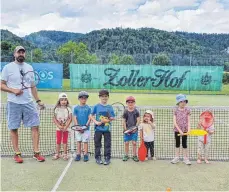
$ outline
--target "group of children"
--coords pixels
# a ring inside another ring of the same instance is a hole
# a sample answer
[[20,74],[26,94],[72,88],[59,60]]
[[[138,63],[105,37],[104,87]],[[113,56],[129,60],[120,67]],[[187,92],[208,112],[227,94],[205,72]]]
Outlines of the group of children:
[[[69,103],[66,93],[60,93],[56,108],[68,108],[69,114],[69,122],[71,122],[73,117],[73,121],[75,125],[87,126],[88,128],[82,132],[76,131],[75,136],[77,143],[77,153],[74,161],[81,161],[81,154],[82,142],[83,144],[83,159],[86,163],[89,159],[88,154],[88,143],[90,139],[90,125],[92,121],[95,126],[94,140],[95,152],[95,159],[97,164],[102,164],[106,165],[110,164],[111,154],[111,122],[116,119],[113,107],[108,104],[109,94],[108,90],[99,90],[99,96],[100,102],[91,108],[86,104],[89,97],[88,92],[82,91],[78,94],[79,105],[75,106],[73,110],[73,115],[69,107]],[[140,113],[136,107],[135,103],[135,99],[132,95],[126,98],[126,104],[127,106],[123,114],[123,130],[125,131],[134,126],[137,126],[140,131],[140,138],[144,143],[147,149],[146,160],[150,159],[155,160],[154,151],[154,142],[155,132],[154,113],[150,110],[146,110],[141,121]],[[177,106],[174,111],[173,119],[175,140],[175,158],[170,162],[174,164],[179,163],[180,149],[180,140],[182,140],[183,154],[183,160],[186,165],[192,165],[188,158],[187,141],[188,136],[186,135],[190,130],[190,117],[191,113],[187,106],[188,101],[185,95],[181,94],[176,96]],[[59,125],[57,121],[53,120],[57,128],[56,134],[57,142],[56,153],[53,158],[55,160],[60,158],[60,145],[62,140],[64,147],[64,152],[63,159],[68,160],[67,151],[67,146],[68,134],[67,130],[70,125],[67,121],[67,124],[64,128]],[[138,130],[133,132],[124,134],[125,153],[122,161],[127,161],[129,158],[128,154],[129,152],[129,144],[131,141],[133,148],[133,155],[132,159],[137,162],[139,161],[137,155],[137,150]],[[201,163],[202,158],[201,156],[203,149],[205,154],[204,162],[208,163],[208,151],[211,136],[214,132],[213,125],[206,130],[208,133],[208,143],[204,144],[203,141],[203,136],[198,136],[198,159],[197,163]],[[104,162],[101,157],[102,137],[104,137]],[[203,129],[199,123],[198,127]],[[149,152],[150,156],[147,156]]]

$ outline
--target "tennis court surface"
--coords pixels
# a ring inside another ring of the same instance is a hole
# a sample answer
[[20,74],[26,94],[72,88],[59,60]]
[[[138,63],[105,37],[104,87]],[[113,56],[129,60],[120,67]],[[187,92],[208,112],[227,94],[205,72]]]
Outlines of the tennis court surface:
[[[20,138],[20,148],[23,155],[29,157],[24,159],[24,164],[15,164],[12,159],[13,152],[8,131],[6,126],[5,105],[1,104],[1,134],[2,176],[1,181],[2,191],[49,191],[53,190],[62,191],[131,191],[166,191],[167,187],[174,191],[229,191],[229,134],[228,130],[229,126],[229,107],[210,107],[215,116],[215,124],[216,133],[213,135],[209,158],[211,165],[204,164],[200,165],[196,165],[197,143],[197,137],[190,137],[188,143],[190,154],[190,158],[193,164],[190,167],[182,163],[173,166],[170,162],[174,155],[174,138],[172,128],[172,115],[173,107],[139,107],[141,114],[148,109],[154,110],[157,127],[156,131],[155,150],[157,161],[135,162],[131,160],[124,162],[120,159],[123,155],[123,140],[121,120],[117,120],[113,123],[112,134],[112,162],[109,166],[99,165],[95,164],[94,158],[93,127],[91,130],[92,134],[89,148],[90,154],[90,161],[86,163],[83,162],[67,161],[60,160],[54,161],[50,158],[55,152],[55,127],[52,122],[53,110],[53,106],[47,106],[46,110],[41,112],[40,147],[42,154],[46,156],[46,162],[40,163],[30,158],[32,154],[32,149],[31,134],[30,130],[22,127],[19,132]],[[191,119],[192,128],[196,127],[200,113],[208,108],[205,107],[191,107],[192,112]],[[74,139],[74,132],[71,132],[69,142],[69,154],[75,153],[76,147]]]
[[[172,191],[229,191],[229,180],[228,176],[229,170],[229,162],[214,162],[210,165],[203,164],[198,166],[194,161],[192,166],[188,166],[182,163],[175,165],[170,164],[170,162],[162,160],[142,162],[137,163],[130,160],[127,162],[123,162],[119,159],[112,159],[112,163],[108,166],[100,165],[95,164],[94,160],[92,157],[89,162],[72,162],[63,179],[58,186],[57,191],[166,191],[167,188],[171,188]],[[64,160],[52,161],[49,156],[44,163],[35,162],[34,159],[26,158],[24,164],[15,164],[10,158],[2,158],[2,178],[1,182],[2,187],[2,191],[51,191],[55,186],[69,162],[63,161]]]

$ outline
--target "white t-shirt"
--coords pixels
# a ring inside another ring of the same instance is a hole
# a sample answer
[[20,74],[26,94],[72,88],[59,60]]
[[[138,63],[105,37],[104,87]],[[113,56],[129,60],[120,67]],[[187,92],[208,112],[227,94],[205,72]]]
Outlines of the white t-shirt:
[[141,123],[139,126],[139,130],[143,130],[143,140],[146,142],[150,142],[154,141],[154,135],[155,125],[147,124],[149,123]]
[[[70,116],[72,115],[72,111],[70,107],[59,107],[55,108],[55,112],[54,110],[56,121],[57,119],[60,123],[63,122],[61,123],[66,123],[69,117]],[[56,130],[61,130],[57,127],[56,125]]]
[[[24,74],[25,73],[29,71],[33,71],[33,67],[30,65],[26,63],[20,64],[14,63],[16,62],[12,62],[4,66],[3,71],[2,69],[1,80],[7,81],[6,82],[7,87],[17,89],[21,89],[22,87],[21,80],[22,82],[22,76],[20,72],[20,70],[22,70]],[[7,99],[10,103],[11,102],[19,104],[25,104],[30,102],[33,101],[30,87],[29,89],[24,89],[22,94],[18,96],[12,93],[7,93]]]
[[[211,143],[211,140],[212,134],[207,134],[206,137],[207,141],[206,139],[207,143]],[[208,131],[214,131],[214,129],[215,131],[214,126],[210,126],[210,127],[205,130]],[[204,142],[204,136],[198,136],[198,140],[202,142]]]

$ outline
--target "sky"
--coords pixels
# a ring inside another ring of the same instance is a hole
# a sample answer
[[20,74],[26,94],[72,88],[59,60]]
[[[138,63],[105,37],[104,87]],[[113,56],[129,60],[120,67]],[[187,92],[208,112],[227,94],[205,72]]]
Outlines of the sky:
[[181,31],[203,33],[229,33],[229,0],[1,0],[1,29],[7,29],[17,35],[22,37],[31,33],[43,30],[56,30],[72,32],[87,33],[93,30],[98,30],[104,28],[112,28],[119,27],[126,28],[128,27],[133,28],[150,27],[168,31]]

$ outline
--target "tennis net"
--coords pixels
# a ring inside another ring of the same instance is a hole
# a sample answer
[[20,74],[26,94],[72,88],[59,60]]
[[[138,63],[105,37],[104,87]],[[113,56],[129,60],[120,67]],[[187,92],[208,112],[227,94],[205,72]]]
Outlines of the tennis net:
[[[214,125],[215,129],[215,132],[212,137],[211,146],[209,152],[209,159],[217,161],[229,161],[229,107],[191,107],[191,128],[195,128],[199,120],[199,116],[204,110],[209,109],[214,113],[215,119]],[[138,107],[141,117],[147,109],[152,110],[155,115],[156,130],[155,131],[155,157],[158,159],[172,159],[174,156],[175,143],[173,129],[173,111],[174,107],[168,106],[163,107],[153,106],[149,106],[145,107]],[[52,120],[54,106],[48,105],[44,111],[40,111],[40,118],[41,122],[40,127],[40,150],[44,156],[53,155],[55,152],[56,142],[56,138],[55,134],[56,128]],[[124,154],[123,131],[121,118],[112,122],[112,157],[117,158],[121,158]],[[14,153],[10,138],[10,133],[7,128],[6,113],[6,104],[1,104],[1,156],[12,156]],[[18,130],[19,136],[19,147],[23,156],[31,156],[33,153],[32,144],[31,129],[22,127]],[[195,160],[197,157],[197,137],[190,137],[188,139],[188,147],[190,159]],[[76,150],[76,143],[74,137],[74,131],[69,131],[70,137],[68,144],[69,152],[74,154]],[[94,133],[94,128],[91,124],[91,139],[89,143],[89,154],[94,155],[94,143],[93,139]],[[130,143],[130,155],[132,155],[132,147]],[[103,147],[102,149],[102,155],[103,153]]]

